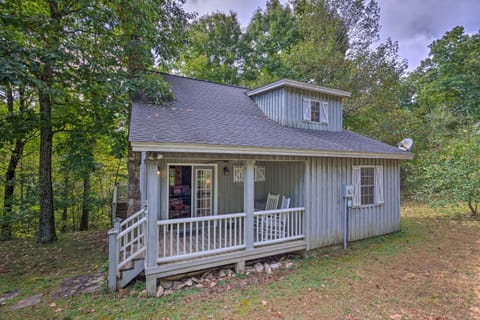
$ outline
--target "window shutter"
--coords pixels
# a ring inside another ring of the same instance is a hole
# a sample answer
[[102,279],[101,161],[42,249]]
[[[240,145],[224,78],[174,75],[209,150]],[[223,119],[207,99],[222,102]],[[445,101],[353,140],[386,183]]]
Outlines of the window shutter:
[[244,172],[243,165],[234,165],[233,168],[233,182],[236,183],[240,183],[244,181]]
[[320,109],[320,122],[324,123],[328,123],[328,102],[322,102]]
[[309,100],[304,100],[303,103],[303,120],[306,121],[311,121],[311,101]]
[[265,182],[265,166],[261,165],[255,165],[254,170],[254,181],[257,182]]
[[353,190],[354,190],[353,194],[352,203],[353,207],[359,207],[361,204],[361,168],[355,165],[352,169],[352,178]]
[[383,166],[376,166],[374,171],[375,177],[375,191],[374,195],[375,199],[375,204],[382,204],[384,203],[384,199],[383,190],[384,190],[383,183]]

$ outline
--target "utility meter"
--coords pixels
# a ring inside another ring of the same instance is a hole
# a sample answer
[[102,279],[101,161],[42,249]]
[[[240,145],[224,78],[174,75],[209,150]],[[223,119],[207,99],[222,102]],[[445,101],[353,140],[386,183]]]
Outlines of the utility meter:
[[353,196],[353,186],[351,185],[343,185],[343,191],[342,189],[343,197],[346,198],[352,198]]

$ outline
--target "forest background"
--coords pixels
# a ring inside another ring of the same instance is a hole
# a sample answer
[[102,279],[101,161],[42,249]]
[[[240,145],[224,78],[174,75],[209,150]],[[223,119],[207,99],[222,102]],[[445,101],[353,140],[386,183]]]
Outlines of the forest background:
[[402,185],[404,196],[439,206],[465,204],[470,215],[477,215],[480,196],[480,33],[466,34],[461,25],[445,32],[444,36],[429,45],[430,53],[414,71],[407,73],[407,63],[398,57],[398,44],[393,40],[379,41],[380,8],[376,1],[332,0],[293,0],[284,5],[277,0],[267,0],[266,8],[255,11],[247,27],[243,31],[235,13],[217,12],[201,17],[184,12],[183,1],[166,0],[134,1],[72,1],[66,0],[32,1],[0,1],[0,157],[5,160],[0,163],[0,232],[2,240],[17,237],[35,237],[39,243],[56,240],[56,233],[109,227],[113,185],[127,183],[136,156],[129,149],[127,136],[131,102],[139,95],[159,104],[174,97],[159,72],[168,72],[211,81],[254,88],[284,77],[352,92],[352,96],[344,101],[344,127],[395,146],[405,136],[413,139],[415,160],[402,163]]

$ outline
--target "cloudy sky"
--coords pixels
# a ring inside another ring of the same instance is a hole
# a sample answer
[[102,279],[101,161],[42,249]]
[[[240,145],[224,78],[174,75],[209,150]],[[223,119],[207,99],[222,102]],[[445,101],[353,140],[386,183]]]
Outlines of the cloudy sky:
[[[382,39],[391,38],[399,43],[399,52],[402,59],[407,59],[410,71],[418,66],[420,61],[426,58],[429,51],[428,46],[432,41],[441,37],[447,31],[458,25],[463,25],[467,33],[475,33],[480,31],[480,0],[377,0],[381,8],[381,16],[380,23],[382,28],[380,34]],[[187,11],[197,12],[201,15],[214,11],[221,11],[226,12],[233,11],[237,13],[240,22],[243,27],[248,25],[250,19],[256,9],[265,7],[266,0],[187,0],[185,7]],[[283,4],[287,0],[281,0]]]

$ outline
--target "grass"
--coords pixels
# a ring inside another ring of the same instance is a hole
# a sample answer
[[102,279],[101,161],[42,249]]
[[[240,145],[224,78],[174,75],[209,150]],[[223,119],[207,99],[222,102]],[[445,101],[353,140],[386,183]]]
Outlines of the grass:
[[[103,232],[81,233],[66,235],[54,244],[37,245],[31,240],[18,240],[0,243],[0,255],[7,258],[0,262],[0,295],[18,288],[22,294],[1,306],[0,319],[228,319],[416,319],[420,318],[443,319],[480,319],[480,242],[479,237],[480,221],[460,214],[461,208],[452,208],[447,212],[438,212],[421,205],[409,204],[402,207],[402,231],[389,235],[352,243],[348,250],[333,250],[295,262],[295,268],[276,273],[275,277],[264,277],[246,286],[234,286],[228,291],[229,281],[219,283],[214,290],[187,290],[160,298],[145,298],[144,285],[137,283],[121,293],[111,294],[104,292],[53,300],[52,295],[65,277],[87,273],[93,273],[105,268],[106,254],[106,237]],[[40,304],[15,311],[9,311],[9,306],[24,298],[37,293],[44,295]],[[249,277],[239,276],[233,281],[246,282]]]

